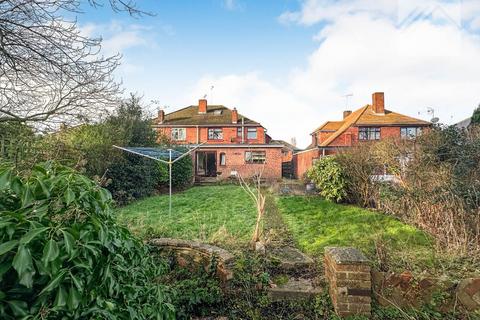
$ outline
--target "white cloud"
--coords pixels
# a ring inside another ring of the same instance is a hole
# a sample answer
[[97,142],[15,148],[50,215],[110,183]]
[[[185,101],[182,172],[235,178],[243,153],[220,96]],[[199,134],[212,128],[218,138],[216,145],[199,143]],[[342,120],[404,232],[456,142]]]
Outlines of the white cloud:
[[[114,20],[109,23],[103,24],[90,23],[80,26],[80,31],[84,36],[102,39],[101,46],[101,54],[108,56],[119,54],[123,55],[120,66],[117,68],[116,72],[119,77],[123,78],[133,73],[137,73],[143,71],[144,67],[140,62],[129,59],[125,52],[130,49],[140,47],[144,47],[152,49],[156,47],[156,43],[154,40],[154,31],[151,26],[136,24],[127,24]],[[160,30],[167,35],[173,35],[174,31],[170,26],[164,26]]]
[[[431,117],[425,113],[427,107],[433,107],[443,123],[452,123],[471,115],[473,109],[480,101],[480,39],[478,35],[461,28],[455,23],[439,23],[437,14],[423,19],[410,19],[408,23],[398,25],[397,12],[391,1],[341,1],[336,5],[326,1],[306,1],[300,12],[283,13],[281,20],[304,24],[311,24],[328,20],[328,24],[314,37],[321,40],[318,47],[308,58],[307,67],[292,70],[285,84],[278,85],[262,77],[260,73],[250,73],[233,75],[207,76],[200,79],[190,99],[195,99],[203,95],[209,86],[214,83],[213,102],[237,107],[241,113],[263,123],[274,138],[288,139],[294,135],[301,146],[309,144],[309,133],[324,121],[340,119],[346,102],[341,95],[353,92],[350,107],[354,109],[369,103],[373,91],[385,91],[386,107],[405,114],[426,119]],[[475,18],[463,14],[468,19]]]
[[321,22],[328,22],[335,21],[339,16],[363,13],[367,13],[373,18],[389,19],[398,26],[409,24],[416,21],[424,19],[433,20],[437,23],[453,23],[460,27],[464,24],[468,24],[480,14],[480,2],[475,0],[371,0],[306,0],[302,2],[302,8],[298,11],[288,11],[279,16],[279,20],[283,23],[296,23],[304,25],[311,25]]
[[238,1],[240,0],[222,0],[222,6],[226,9],[230,11],[242,10],[243,9],[243,5]]
[[[294,94],[265,80],[257,73],[253,72],[239,75],[233,75],[217,76],[207,75],[200,79],[186,99],[191,102],[207,94],[207,98],[210,104],[222,104],[231,108],[236,107],[242,115],[254,120],[261,122],[263,126],[269,130],[268,132],[276,137],[290,140],[291,137],[308,135],[308,127],[301,124],[307,122],[311,127],[315,122],[305,118],[311,111],[307,104]],[[213,91],[208,90],[213,83],[214,87]]]
[[99,24],[89,23],[81,27],[82,34],[89,37],[102,37],[102,53],[109,55],[121,53],[130,48],[141,46],[152,46],[155,44],[151,40],[151,34],[148,32],[152,30],[152,27],[135,24],[123,24],[115,20],[107,24]]

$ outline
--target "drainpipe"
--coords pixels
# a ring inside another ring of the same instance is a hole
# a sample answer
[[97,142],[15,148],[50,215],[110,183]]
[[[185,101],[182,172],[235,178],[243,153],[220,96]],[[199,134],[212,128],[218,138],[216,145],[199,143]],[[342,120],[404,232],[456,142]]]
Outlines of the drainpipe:
[[199,127],[197,124],[196,129],[196,143],[199,144]]
[[244,144],[244,119],[242,116],[242,136],[241,134],[242,140],[242,144]]

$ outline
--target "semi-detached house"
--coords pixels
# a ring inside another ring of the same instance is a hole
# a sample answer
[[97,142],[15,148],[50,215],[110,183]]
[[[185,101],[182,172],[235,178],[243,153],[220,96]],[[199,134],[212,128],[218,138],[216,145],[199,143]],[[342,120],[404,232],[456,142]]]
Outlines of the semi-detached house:
[[431,123],[392,111],[385,109],[384,92],[377,92],[372,94],[372,103],[364,106],[354,111],[344,111],[342,120],[338,121],[327,121],[321,125],[311,133],[312,142],[305,150],[294,154],[294,165],[297,178],[301,178],[312,165],[315,160],[323,156],[337,153],[340,149],[351,147],[358,144],[377,141],[387,138],[395,138],[412,139],[421,133],[424,128],[429,127]]
[[200,99],[197,105],[192,105],[168,114],[160,110],[153,126],[159,134],[167,136],[176,144],[197,145],[204,143],[193,155],[194,168],[196,180],[208,179],[223,180],[238,174],[246,178],[262,173],[262,178],[269,180],[281,179],[282,173],[282,144],[271,143],[264,127],[259,123],[239,114],[236,108],[231,109],[221,105],[208,105],[207,99]]

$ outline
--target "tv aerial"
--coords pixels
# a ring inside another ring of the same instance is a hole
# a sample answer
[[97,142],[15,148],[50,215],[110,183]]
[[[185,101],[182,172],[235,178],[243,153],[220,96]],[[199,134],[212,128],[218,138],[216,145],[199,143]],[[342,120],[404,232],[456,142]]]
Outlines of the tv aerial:
[[160,101],[157,99],[153,99],[151,100],[150,101],[151,105],[154,106],[157,111],[160,110],[164,110],[169,108],[169,106],[167,105],[160,105]]
[[345,108],[347,111],[349,103],[349,99],[353,96],[353,93],[349,93],[342,96],[343,97],[345,98]]
[[437,117],[435,117],[435,112],[434,108],[431,107],[427,107],[427,114],[431,115],[432,117],[430,121],[430,122],[434,123],[434,124],[439,122],[439,118]]

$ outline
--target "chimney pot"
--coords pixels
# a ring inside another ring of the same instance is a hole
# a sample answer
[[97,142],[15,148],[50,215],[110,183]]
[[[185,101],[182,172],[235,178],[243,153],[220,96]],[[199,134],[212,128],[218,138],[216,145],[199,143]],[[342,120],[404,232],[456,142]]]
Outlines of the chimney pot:
[[232,123],[234,124],[238,123],[238,112],[236,108],[233,108],[232,113]]
[[384,114],[385,113],[384,102],[384,93],[382,92],[376,92],[372,94],[372,103],[373,111],[376,113],[380,114]]
[[159,109],[161,110],[158,110],[158,115],[157,120],[159,124],[160,122],[160,124],[164,122],[165,117],[165,113],[163,109]]
[[345,110],[343,113],[343,119],[344,119],[349,116],[352,112],[351,110]]
[[201,114],[206,114],[207,112],[207,100],[205,99],[199,99],[198,109],[198,113]]

